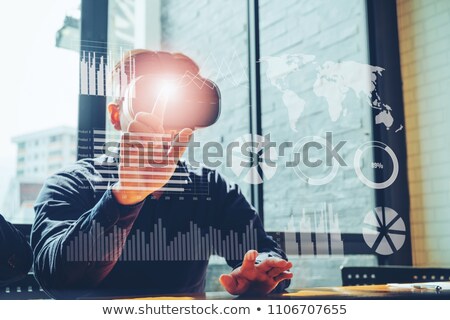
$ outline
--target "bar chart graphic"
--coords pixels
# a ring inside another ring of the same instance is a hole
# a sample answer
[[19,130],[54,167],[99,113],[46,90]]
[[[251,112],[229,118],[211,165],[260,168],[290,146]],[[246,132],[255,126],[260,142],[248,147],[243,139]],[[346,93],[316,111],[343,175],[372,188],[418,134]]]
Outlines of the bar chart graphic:
[[193,261],[208,260],[211,255],[218,255],[230,260],[241,260],[247,251],[253,249],[257,250],[257,233],[251,222],[245,227],[245,231],[240,233],[232,230],[225,231],[211,227],[201,228],[195,223],[191,221],[188,232],[178,232],[176,236],[168,239],[166,228],[162,225],[162,220],[158,219],[158,223],[148,230],[144,231],[138,229],[128,236],[127,231],[115,225],[112,231],[106,232],[104,227],[94,220],[90,233],[81,231],[71,240],[66,248],[67,262],[95,262],[118,261]]
[[[153,166],[173,167],[174,171],[171,177],[159,191],[162,191],[166,197],[171,195],[184,196],[190,195],[195,196],[206,196],[210,195],[209,183],[199,175],[191,174],[184,168],[180,167],[180,163],[172,164],[167,163],[161,155],[163,149],[153,148],[152,143],[146,144],[145,139],[150,140],[153,134],[148,134],[144,138],[142,133],[137,134],[125,133],[127,144],[132,144],[137,145],[138,154],[120,158],[120,153],[125,156],[127,148],[120,145],[123,137],[121,133],[117,131],[94,130],[91,138],[94,154],[94,158],[101,158],[107,156],[114,161],[104,162],[95,162],[94,165],[98,173],[102,174],[102,179],[96,181],[95,188],[98,190],[106,190],[119,181],[118,170],[119,162],[125,158],[122,168],[123,171],[129,171],[129,177],[127,182],[135,183],[143,181],[138,179],[145,179],[145,182],[158,181],[164,178],[165,173],[156,171],[148,170]],[[174,137],[169,134],[159,134],[158,137],[163,142],[168,144],[172,143]],[[138,190],[140,187],[129,187],[134,190]],[[157,164],[152,164],[153,160],[157,161]]]
[[[116,99],[123,97],[123,95],[128,83],[135,79],[136,72],[135,65],[135,58],[128,56],[120,49],[120,58],[116,60],[112,52],[82,51],[80,59],[80,95],[102,96],[111,97]],[[120,60],[120,68],[115,69],[115,61],[117,61]]]
[[338,214],[334,212],[331,204],[323,204],[319,210],[315,210],[311,213],[307,213],[304,208],[297,225],[293,215],[292,214],[284,233],[285,253],[293,255],[344,255],[344,246],[339,225],[339,221]]
[[[72,44],[74,51],[81,46],[83,50],[81,50],[79,59],[80,79],[80,86],[79,91],[81,95],[102,96],[117,98],[122,97],[127,84],[136,78],[136,66],[135,59],[130,56],[130,51],[134,48],[128,44],[120,43],[115,44],[82,40],[84,41]],[[200,88],[206,86],[213,88],[212,84],[204,79],[209,79],[216,83],[222,83],[227,80],[233,87],[242,86],[248,86],[248,77],[246,64],[238,50],[234,49],[227,52],[226,56],[216,56],[212,51],[198,61],[201,67],[203,76],[188,71],[181,77],[183,86],[188,85],[192,82]],[[120,62],[120,68],[114,69],[115,65]]]

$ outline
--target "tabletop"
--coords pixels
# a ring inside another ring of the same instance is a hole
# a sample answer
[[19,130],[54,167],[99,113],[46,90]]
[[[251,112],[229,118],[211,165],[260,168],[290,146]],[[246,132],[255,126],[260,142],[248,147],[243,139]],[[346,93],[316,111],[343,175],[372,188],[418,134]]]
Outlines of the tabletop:
[[411,288],[404,286],[395,286],[384,284],[382,285],[348,286],[336,287],[302,288],[304,289],[289,289],[287,292],[279,294],[273,294],[265,296],[246,295],[240,296],[234,296],[224,292],[208,292],[204,294],[192,295],[171,295],[157,296],[135,297],[135,299],[154,300],[152,299],[161,300],[220,300],[243,299],[297,300],[298,299],[450,299],[450,291],[445,290],[441,291],[426,289],[418,289],[412,288],[413,284],[411,284]]

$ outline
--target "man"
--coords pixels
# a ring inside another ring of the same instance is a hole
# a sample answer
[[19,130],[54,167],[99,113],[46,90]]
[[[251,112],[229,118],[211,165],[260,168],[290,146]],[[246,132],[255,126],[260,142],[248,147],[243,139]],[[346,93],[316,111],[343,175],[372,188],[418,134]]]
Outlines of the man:
[[0,287],[4,286],[22,278],[27,274],[30,269],[32,261],[32,251],[26,239],[13,225],[9,223],[0,214]]
[[[83,160],[49,178],[42,189],[35,206],[36,216],[32,231],[32,244],[35,256],[35,274],[42,287],[55,297],[65,297],[151,294],[204,293],[206,270],[210,254],[222,255],[233,269],[232,273],[222,275],[219,280],[223,287],[232,294],[256,293],[263,294],[282,290],[289,284],[291,264],[276,243],[264,231],[259,218],[254,209],[246,200],[236,185],[229,184],[216,171],[205,168],[190,168],[184,161],[179,161],[193,132],[190,128],[169,131],[164,124],[164,107],[156,102],[153,110],[149,110],[144,100],[134,106],[132,120],[124,105],[124,99],[120,98],[107,106],[114,129],[124,132],[150,147],[149,166],[140,167],[141,158],[133,143],[122,137],[120,156],[114,157],[106,155],[99,158]],[[141,50],[131,52],[116,68],[117,73],[135,74],[137,78],[148,75],[159,77],[200,73],[197,65],[185,55]],[[174,183],[183,184],[184,190],[207,190],[208,197],[184,197],[182,192],[171,198],[169,186]],[[174,139],[169,147],[163,140],[169,132]],[[162,158],[168,161],[164,165],[159,165]],[[106,188],[101,187],[105,181],[109,182]],[[134,92],[137,97],[144,93]]]

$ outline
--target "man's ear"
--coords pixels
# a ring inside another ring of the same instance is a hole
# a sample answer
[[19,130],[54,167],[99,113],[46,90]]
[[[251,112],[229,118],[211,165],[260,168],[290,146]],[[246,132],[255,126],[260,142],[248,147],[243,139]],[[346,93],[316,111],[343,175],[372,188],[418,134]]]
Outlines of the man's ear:
[[109,103],[108,106],[108,111],[110,115],[110,120],[115,129],[120,131],[121,130],[120,117],[120,107],[115,103]]

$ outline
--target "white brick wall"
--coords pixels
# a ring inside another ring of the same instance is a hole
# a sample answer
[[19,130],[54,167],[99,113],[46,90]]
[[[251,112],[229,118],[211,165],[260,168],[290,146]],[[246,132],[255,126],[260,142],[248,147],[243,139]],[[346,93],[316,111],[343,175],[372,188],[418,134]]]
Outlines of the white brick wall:
[[[249,132],[248,64],[247,47],[247,6],[246,1],[234,0],[215,1],[207,0],[189,1],[177,0],[167,0],[162,2],[161,26],[162,30],[162,49],[167,51],[182,52],[195,60],[201,68],[201,74],[217,83],[221,90],[222,106],[220,118],[215,125],[204,130],[200,130],[195,133],[195,140],[200,142],[202,146],[209,141],[219,142],[226,145],[242,135]],[[223,166],[219,171],[231,180],[235,177],[230,169]],[[197,147],[195,159],[201,162],[201,151]],[[241,185],[245,193],[249,195],[249,185]],[[240,80],[239,86],[235,84]]]
[[[221,1],[207,0],[190,1],[180,0],[164,0],[161,7],[162,49],[170,51],[181,52],[194,59],[200,65],[202,76],[208,76],[220,86],[222,101],[221,116],[214,126],[195,133],[195,140],[200,142],[202,146],[209,141],[219,142],[226,145],[238,137],[249,132],[249,119],[248,76],[244,76],[244,81],[238,86],[233,84],[237,74],[242,77],[243,73],[248,74],[247,37],[247,20],[246,1],[238,0],[225,0]],[[222,289],[217,279],[221,273],[230,272],[230,267],[217,262],[208,266],[206,291],[217,291]],[[219,171],[232,180],[234,176],[230,169],[222,167]],[[196,161],[201,161],[201,150],[196,150]],[[246,194],[249,195],[249,186],[245,184],[241,186]]]
[[413,256],[415,265],[450,266],[450,150],[448,146],[450,127],[447,122],[449,120],[448,93],[450,89],[450,0],[397,0],[401,61],[405,107],[406,129],[407,138],[410,194],[411,198],[411,228],[413,240]]
[[[265,183],[265,224],[269,230],[285,230],[290,212],[300,214],[302,207],[320,207],[324,201],[332,204],[340,215],[342,231],[360,233],[362,220],[367,212],[373,208],[373,190],[363,187],[352,169],[354,151],[358,145],[371,139],[371,109],[362,103],[349,102],[349,115],[336,123],[330,121],[325,101],[313,99],[312,87],[304,87],[305,78],[312,85],[316,76],[315,68],[310,69],[292,83],[296,92],[312,102],[299,125],[299,132],[295,133],[290,128],[280,92],[268,83],[267,79],[262,75],[263,133],[272,132],[277,142],[288,141],[294,142],[307,135],[324,135],[326,130],[335,133],[334,140],[349,140],[343,151],[349,167],[343,168],[331,184],[321,187],[307,186],[291,171],[281,167],[273,179]],[[359,0],[282,0],[260,0],[260,28],[261,56],[275,56],[287,53],[303,53],[317,55],[317,62],[351,60],[368,64],[365,1]],[[209,53],[221,62],[224,58],[235,73],[242,72],[238,63],[230,59],[235,50],[247,73],[247,17],[246,0],[212,0],[196,1],[168,0],[162,2],[162,49],[184,52],[202,64]],[[227,143],[248,131],[248,87],[246,82],[236,87],[225,78],[218,81],[222,92],[223,102],[221,118],[216,125],[208,129],[208,136],[200,134],[199,138]],[[296,262],[293,270],[295,277],[293,287],[328,285],[337,285],[341,283],[339,266],[344,265],[372,265],[376,262],[373,256],[335,257],[324,256],[316,258],[302,257],[289,257]],[[208,284],[208,289],[220,289],[213,276]],[[216,270],[208,270],[214,274],[218,273],[220,267],[216,266]],[[234,175],[225,170],[225,174]],[[266,67],[263,63],[262,73]]]
[[[312,88],[316,75],[316,68],[306,69],[298,73],[299,77],[287,77],[292,89],[308,103],[304,113],[297,125],[298,133],[293,132],[287,122],[287,112],[282,103],[281,93],[268,82],[264,74],[267,66],[262,64],[262,76],[263,132],[270,132],[276,141],[297,141],[305,136],[314,135],[324,136],[325,131],[332,131],[335,143],[339,140],[348,140],[342,153],[349,167],[342,169],[331,183],[318,187],[304,184],[290,169],[278,170],[274,178],[265,182],[264,191],[266,228],[270,230],[284,230],[291,214],[297,219],[301,216],[302,208],[317,208],[323,202],[331,203],[334,209],[339,215],[341,231],[349,233],[362,233],[362,221],[366,213],[373,208],[374,192],[361,184],[354,172],[352,158],[358,145],[370,139],[372,122],[371,109],[354,99],[346,100],[349,114],[336,122],[330,121],[326,102],[316,98]],[[365,5],[365,1],[355,0],[274,1],[270,0],[260,0],[260,18],[261,56],[272,56],[301,53],[315,55],[319,64],[327,60],[337,61],[350,60],[368,64],[368,50]],[[363,266],[377,264],[376,260],[370,256],[327,257],[289,256],[294,264],[293,270],[294,276],[293,287],[341,285],[340,266],[345,265]],[[284,33],[278,34],[281,29]]]
[[[332,131],[334,144],[341,140],[348,140],[341,152],[349,167],[340,169],[338,174],[332,182],[319,187],[308,185],[302,181],[294,174],[292,169],[279,169],[273,179],[265,182],[265,222],[270,230],[283,230],[291,213],[296,220],[304,208],[317,208],[323,202],[331,203],[339,215],[342,232],[353,233],[361,233],[362,221],[367,212],[373,209],[373,190],[362,185],[353,169],[353,158],[356,148],[364,142],[370,140],[373,120],[370,107],[350,95],[344,102],[349,111],[347,115],[334,122],[330,120],[326,100],[316,98],[312,86],[316,77],[316,67],[302,69],[293,76],[285,78],[291,89],[307,102],[305,110],[297,124],[297,133],[293,131],[287,123],[287,109],[283,105],[281,92],[272,86],[264,74],[267,65],[262,64],[262,89],[263,133],[271,132],[274,141],[290,141],[295,142],[306,136],[317,135],[324,137],[326,131]],[[260,5],[260,20],[261,56],[275,56],[283,54],[296,54],[300,53],[315,55],[318,65],[328,60],[335,61],[351,60],[362,63],[368,63],[368,40],[365,2],[358,0],[273,1],[269,0],[261,0]],[[283,34],[276,36],[279,30],[284,30]]]

